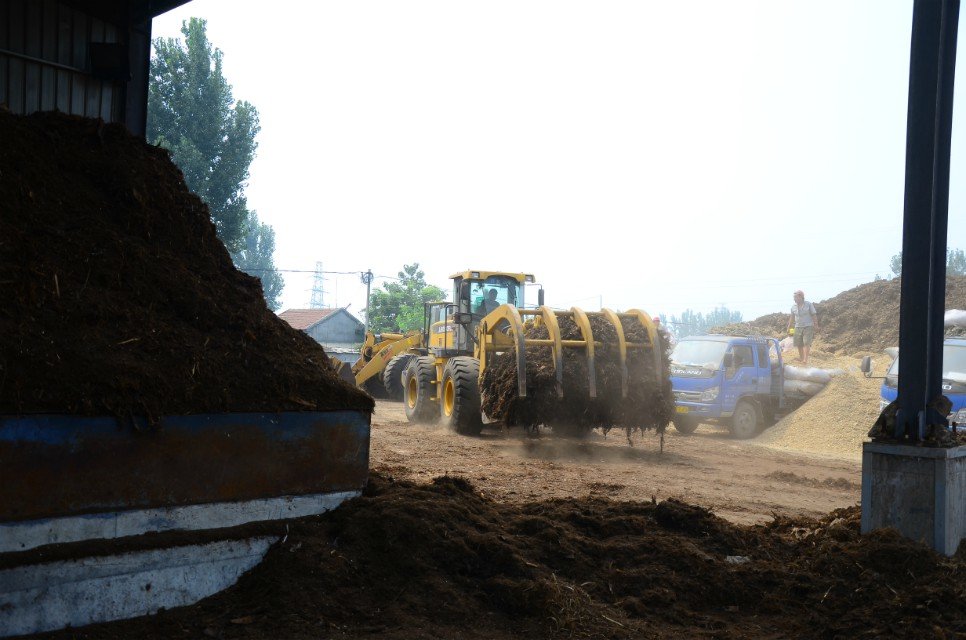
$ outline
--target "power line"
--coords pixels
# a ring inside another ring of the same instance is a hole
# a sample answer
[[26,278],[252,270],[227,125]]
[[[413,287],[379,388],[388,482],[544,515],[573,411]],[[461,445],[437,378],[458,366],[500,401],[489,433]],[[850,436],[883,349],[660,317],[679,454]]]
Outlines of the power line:
[[[279,268],[272,269],[265,268],[244,269],[245,272],[262,272],[271,271],[283,273],[307,273],[314,274],[318,273],[325,274],[350,275],[358,276],[369,272],[365,271],[342,271],[320,270],[283,269]],[[371,276],[375,279],[402,280],[395,276],[379,275],[375,275]]]

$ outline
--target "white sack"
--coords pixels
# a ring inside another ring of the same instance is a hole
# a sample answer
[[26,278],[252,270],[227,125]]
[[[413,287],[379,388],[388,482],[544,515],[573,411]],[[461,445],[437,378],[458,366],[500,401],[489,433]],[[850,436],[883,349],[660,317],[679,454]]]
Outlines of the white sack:
[[823,389],[825,385],[821,383],[802,380],[786,379],[784,385],[784,393],[792,395],[801,395],[812,396],[818,393]]
[[944,315],[944,327],[961,327],[966,326],[966,310],[951,309],[946,311]]
[[784,370],[785,378],[789,380],[798,380],[823,384],[827,384],[831,379],[831,374],[825,369],[810,367],[797,367],[790,365],[785,365]]

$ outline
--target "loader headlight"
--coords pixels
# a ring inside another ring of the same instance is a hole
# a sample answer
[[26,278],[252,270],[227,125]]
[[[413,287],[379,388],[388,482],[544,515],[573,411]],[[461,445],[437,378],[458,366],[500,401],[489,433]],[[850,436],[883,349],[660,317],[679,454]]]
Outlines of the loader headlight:
[[966,424],[966,407],[956,412],[950,416],[950,420],[957,423],[959,425]]
[[702,392],[700,396],[700,402],[710,402],[714,401],[718,397],[720,389],[717,385]]

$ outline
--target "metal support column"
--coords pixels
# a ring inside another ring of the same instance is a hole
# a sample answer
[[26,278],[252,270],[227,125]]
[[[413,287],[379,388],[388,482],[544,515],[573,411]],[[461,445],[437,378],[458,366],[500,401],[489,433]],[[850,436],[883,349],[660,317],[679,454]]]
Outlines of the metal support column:
[[945,418],[929,405],[941,395],[941,377],[951,130],[956,48],[960,0],[915,0],[913,13],[907,129],[906,166],[903,229],[899,347],[900,351],[896,437],[919,442],[924,437],[926,425],[944,423]]

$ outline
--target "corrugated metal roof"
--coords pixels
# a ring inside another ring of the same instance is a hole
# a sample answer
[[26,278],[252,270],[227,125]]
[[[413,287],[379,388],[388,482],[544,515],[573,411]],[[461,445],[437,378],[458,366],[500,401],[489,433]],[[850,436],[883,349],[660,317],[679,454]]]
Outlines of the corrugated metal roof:
[[288,322],[293,328],[301,330],[306,330],[320,322],[336,312],[344,310],[341,308],[324,308],[322,309],[292,309],[286,310],[279,314],[279,317]]

